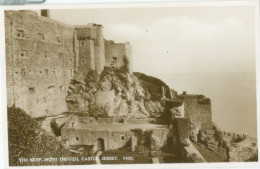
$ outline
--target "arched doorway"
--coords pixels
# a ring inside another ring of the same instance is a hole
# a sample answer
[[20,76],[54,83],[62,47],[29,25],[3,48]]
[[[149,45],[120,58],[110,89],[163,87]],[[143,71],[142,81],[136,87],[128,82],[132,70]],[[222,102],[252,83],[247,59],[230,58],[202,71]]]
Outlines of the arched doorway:
[[103,138],[99,138],[98,140],[97,138],[97,150],[100,151],[104,151],[105,147],[104,149],[105,146],[104,145],[104,139]]

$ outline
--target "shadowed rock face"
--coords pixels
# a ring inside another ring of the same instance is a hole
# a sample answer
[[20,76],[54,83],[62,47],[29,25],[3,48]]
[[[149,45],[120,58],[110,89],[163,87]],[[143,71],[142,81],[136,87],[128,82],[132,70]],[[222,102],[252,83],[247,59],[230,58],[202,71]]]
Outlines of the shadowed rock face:
[[[182,102],[176,98],[172,96],[172,91],[165,83],[158,79],[138,73],[131,74],[123,67],[118,68],[110,66],[111,67],[105,67],[103,71],[99,74],[95,71],[91,71],[87,74],[79,75],[81,74],[76,73],[69,86],[67,96],[67,103],[69,111],[75,111],[84,112],[92,116],[103,117],[117,117],[138,118],[159,117],[165,110],[168,104],[171,107],[176,107],[182,104]],[[164,95],[162,91],[163,87],[166,90]]]

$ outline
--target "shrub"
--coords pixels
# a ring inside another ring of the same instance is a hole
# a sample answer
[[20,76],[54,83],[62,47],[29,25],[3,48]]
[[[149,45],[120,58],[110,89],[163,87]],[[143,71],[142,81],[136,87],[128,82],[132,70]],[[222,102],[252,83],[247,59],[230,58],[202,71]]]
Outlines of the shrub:
[[13,107],[8,108],[8,135],[9,157],[9,166],[27,166],[44,165],[79,164],[87,164],[94,163],[89,161],[79,162],[64,162],[60,161],[54,162],[44,162],[44,161],[32,163],[28,162],[24,163],[19,163],[19,158],[47,158],[51,157],[55,158],[64,157],[69,157],[73,154],[65,148],[60,142],[56,141],[56,138],[47,134],[43,129],[41,129],[36,120],[32,118],[28,115],[21,109],[13,106]]
[[62,136],[61,135],[61,129],[65,124],[65,123],[60,126],[59,127],[55,119],[53,119],[50,123],[51,128],[56,137]]

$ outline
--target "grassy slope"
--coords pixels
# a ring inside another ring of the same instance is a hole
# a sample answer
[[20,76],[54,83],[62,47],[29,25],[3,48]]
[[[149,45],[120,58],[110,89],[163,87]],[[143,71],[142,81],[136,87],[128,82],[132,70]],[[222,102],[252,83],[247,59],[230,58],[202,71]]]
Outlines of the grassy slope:
[[22,110],[18,108],[12,107],[8,109],[8,132],[9,154],[9,166],[17,166],[50,165],[62,165],[71,164],[69,165],[76,164],[91,164],[91,162],[60,162],[62,161],[54,162],[43,162],[45,161],[30,163],[31,162],[21,163],[19,162],[18,158],[39,158],[58,157],[56,158],[63,157],[74,157],[79,155],[73,154],[64,147],[60,142],[56,141],[55,137],[49,135],[43,130],[40,127],[35,119],[33,119]]
[[146,90],[148,90],[151,95],[151,99],[154,100],[159,100],[161,99],[162,91],[162,87],[163,85],[166,90],[166,97],[168,98],[170,97],[170,93],[168,92],[172,92],[175,97],[176,93],[173,89],[170,89],[168,85],[161,80],[155,77],[149,76],[139,72],[134,72],[134,75],[140,80],[142,87]]

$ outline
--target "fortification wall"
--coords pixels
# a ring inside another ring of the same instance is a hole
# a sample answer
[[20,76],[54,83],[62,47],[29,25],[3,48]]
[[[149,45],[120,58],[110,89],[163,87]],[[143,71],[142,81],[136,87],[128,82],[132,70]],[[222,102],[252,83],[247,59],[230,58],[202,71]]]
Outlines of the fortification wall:
[[62,141],[70,145],[94,145],[94,150],[97,150],[97,147],[98,139],[103,139],[104,141],[104,149],[106,150],[117,149],[124,146],[131,138],[133,134],[129,131],[100,131],[92,129],[81,129],[69,128],[63,127],[61,133],[62,137]]
[[95,47],[94,46],[95,52],[95,69],[99,74],[103,71],[105,64],[105,47],[103,33],[103,26],[99,25],[95,25],[95,23],[93,28],[94,29],[92,29],[94,33],[93,33],[96,37],[94,45]]
[[111,124],[115,123],[115,119],[113,118],[99,118],[98,121],[99,124]]
[[164,146],[167,142],[168,134],[169,136],[169,129],[167,128],[159,128],[157,129],[152,129],[152,133],[151,136],[152,138],[155,142],[155,146],[157,150],[158,150]]
[[45,17],[38,16],[25,11],[7,11],[5,15],[6,43],[6,52],[7,82],[8,106],[15,105],[25,110],[29,114],[34,117],[53,115],[63,112],[67,109],[65,101],[66,91],[70,80],[73,76],[74,62],[76,55],[74,51],[76,51],[74,43],[74,28],[68,25],[63,24]]
[[[67,110],[66,99],[66,94],[70,79],[72,79],[75,71],[85,74],[91,70],[95,70],[100,74],[105,67],[105,43],[103,35],[103,29],[102,25],[93,24],[89,24],[82,26],[72,26],[64,24],[46,17],[38,16],[37,13],[30,11],[6,11],[5,16],[6,42],[7,87],[8,107],[14,104],[18,107],[24,109],[27,113],[33,117],[48,116],[62,113]],[[131,57],[131,48],[130,44],[124,44],[122,48],[124,54]],[[114,50],[112,45],[109,50],[114,51],[118,50],[116,46]],[[103,98],[98,98],[98,100],[103,100]]]
[[191,122],[195,124],[201,128],[205,127],[212,124],[211,102],[211,100],[201,95],[194,95],[183,94],[178,96],[179,100],[180,98],[184,103],[185,115],[189,117],[191,121]]
[[117,67],[120,67],[124,65],[124,57],[126,57],[128,59],[129,63],[129,70],[131,74],[133,72],[132,59],[132,48],[130,44],[131,43],[116,43],[113,41],[109,41],[105,40],[105,57],[106,61],[105,65],[108,66],[113,65]]
[[83,74],[87,74],[90,70],[95,70],[95,59],[94,41],[90,39],[83,39],[85,40],[80,40],[79,45],[79,62],[78,71]]

